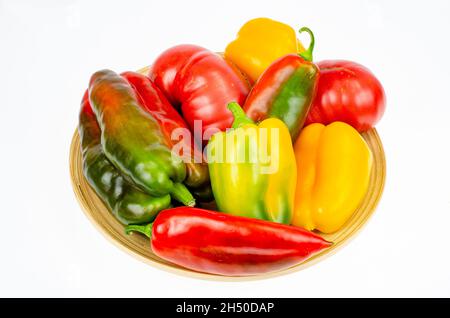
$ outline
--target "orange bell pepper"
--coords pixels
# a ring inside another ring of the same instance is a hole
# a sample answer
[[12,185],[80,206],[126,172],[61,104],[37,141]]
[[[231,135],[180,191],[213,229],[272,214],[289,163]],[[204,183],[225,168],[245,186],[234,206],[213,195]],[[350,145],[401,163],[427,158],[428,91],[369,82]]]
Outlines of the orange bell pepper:
[[359,133],[349,125],[342,122],[334,122],[327,126],[318,123],[310,125],[303,129],[294,146],[294,150],[296,157],[298,173],[294,210],[293,224],[311,230],[316,229],[324,233],[331,233],[340,229],[356,210],[366,193],[368,188],[372,163],[372,156],[369,148]]

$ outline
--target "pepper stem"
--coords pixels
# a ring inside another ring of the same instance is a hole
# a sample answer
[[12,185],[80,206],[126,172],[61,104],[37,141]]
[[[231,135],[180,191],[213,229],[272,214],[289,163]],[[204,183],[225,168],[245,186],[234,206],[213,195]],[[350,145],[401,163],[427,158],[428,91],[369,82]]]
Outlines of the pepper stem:
[[195,206],[195,200],[191,193],[189,191],[184,184],[180,183],[174,183],[173,186],[172,190],[170,193],[174,199],[184,204],[184,205],[192,207]]
[[137,232],[141,233],[145,235],[151,239],[152,229],[153,224],[151,222],[150,224],[144,225],[130,225],[126,226],[125,231],[125,232],[128,236],[131,232]]
[[254,123],[245,113],[241,107],[237,102],[230,102],[227,106],[228,109],[232,112],[234,119],[232,126],[232,128],[238,128],[244,125],[249,124],[254,124]]
[[307,61],[311,62],[313,59],[313,51],[315,43],[315,40],[313,32],[308,28],[306,27],[302,27],[299,31],[299,33],[306,32],[310,35],[310,42],[309,46],[307,50],[299,54],[301,57]]

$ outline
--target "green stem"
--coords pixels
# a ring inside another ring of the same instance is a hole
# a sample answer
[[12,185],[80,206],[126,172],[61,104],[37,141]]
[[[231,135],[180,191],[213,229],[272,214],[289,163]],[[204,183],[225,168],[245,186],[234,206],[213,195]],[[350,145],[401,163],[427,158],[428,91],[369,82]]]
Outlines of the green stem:
[[313,32],[308,28],[306,27],[302,27],[299,31],[299,33],[306,32],[310,35],[310,42],[309,46],[307,50],[299,54],[301,57],[307,61],[311,62],[313,59],[313,51],[315,43],[315,40]]
[[129,225],[125,228],[125,232],[128,236],[133,231],[141,233],[145,235],[151,239],[152,231],[152,223],[145,225]]
[[191,193],[189,191],[184,184],[180,183],[174,183],[172,190],[170,193],[173,198],[178,201],[184,204],[184,205],[192,207],[195,206],[195,200]]
[[247,116],[241,107],[237,102],[230,102],[227,107],[232,113],[234,118],[233,125],[232,123],[232,128],[238,128],[244,125],[249,124],[254,124],[254,122],[248,117]]

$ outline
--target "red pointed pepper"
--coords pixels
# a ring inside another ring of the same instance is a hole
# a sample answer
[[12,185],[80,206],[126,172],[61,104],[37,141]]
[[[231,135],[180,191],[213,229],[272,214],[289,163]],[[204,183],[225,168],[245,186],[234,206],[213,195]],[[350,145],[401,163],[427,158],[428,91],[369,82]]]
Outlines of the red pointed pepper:
[[255,121],[260,121],[270,117],[274,117],[283,121],[287,125],[293,141],[296,139],[304,123],[316,93],[319,74],[319,68],[312,62],[312,51],[314,47],[314,37],[312,31],[304,26],[299,32],[307,31],[310,34],[311,42],[308,49],[300,54],[288,54],[278,59],[269,66],[260,77],[249,94],[243,108],[249,117]]
[[251,218],[237,216],[196,208],[179,207],[160,212],[153,223],[148,225],[131,225],[126,228],[127,233],[137,231],[151,237],[151,246],[154,253],[160,257],[181,266],[197,271],[219,275],[234,276],[243,276],[260,274],[276,271],[290,267],[305,260],[321,250],[332,245],[319,236],[302,228]]
[[[202,120],[202,129],[197,134],[200,138],[210,128],[224,131],[231,126],[233,119],[231,112],[227,108],[227,104],[233,101],[243,104],[249,91],[248,83],[235,67],[234,67],[218,54],[201,47],[193,45],[179,45],[164,51],[156,60],[149,71],[149,76],[168,98],[174,106],[181,106],[182,115],[192,130],[194,130],[194,120]],[[210,137],[208,132],[205,137]]]

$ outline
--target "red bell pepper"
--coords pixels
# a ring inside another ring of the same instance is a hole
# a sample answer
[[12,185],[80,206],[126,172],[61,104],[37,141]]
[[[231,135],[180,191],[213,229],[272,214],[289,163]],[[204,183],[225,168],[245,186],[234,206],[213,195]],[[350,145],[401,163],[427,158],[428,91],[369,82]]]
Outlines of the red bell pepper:
[[[156,59],[149,72],[149,76],[168,98],[174,106],[181,106],[182,115],[192,130],[198,130],[195,134],[205,144],[213,132],[222,131],[231,126],[233,119],[231,112],[227,108],[227,103],[234,101],[243,104],[249,91],[249,85],[243,76],[220,55],[198,46],[190,45],[179,45],[165,51]],[[201,132],[194,125],[194,120],[202,120]],[[211,128],[216,130],[208,130]]]
[[288,268],[305,260],[321,250],[332,245],[319,236],[302,228],[251,218],[237,216],[196,208],[179,207],[162,211],[158,215],[153,224],[145,225],[131,225],[126,228],[126,232],[137,231],[146,235],[151,238],[151,247],[154,253],[160,257],[176,264],[194,270],[214,274],[230,276],[245,276],[266,273]]
[[335,121],[340,121],[345,122],[361,132],[367,131],[375,125],[381,118],[385,110],[385,93],[381,84],[378,80],[368,69],[361,65],[350,61],[334,60],[318,62],[320,70],[321,76],[318,83],[318,87],[316,95],[307,118],[305,124],[320,123],[327,125]]
[[[181,116],[167,100],[164,95],[147,76],[133,72],[126,72],[121,74],[134,89],[139,100],[141,106],[155,118],[164,134],[167,143],[171,149],[180,140],[173,140],[171,135],[174,130],[178,128],[184,128],[189,133],[188,126]],[[184,149],[189,149],[190,153],[182,153],[178,154],[185,162],[187,170],[187,177],[185,181],[186,185],[195,188],[208,184],[209,178],[208,167],[202,157],[201,145],[197,145],[194,139],[181,138],[180,141],[184,143]]]

